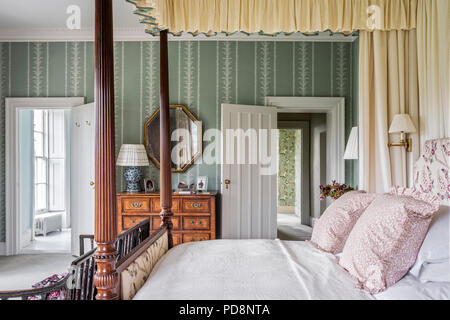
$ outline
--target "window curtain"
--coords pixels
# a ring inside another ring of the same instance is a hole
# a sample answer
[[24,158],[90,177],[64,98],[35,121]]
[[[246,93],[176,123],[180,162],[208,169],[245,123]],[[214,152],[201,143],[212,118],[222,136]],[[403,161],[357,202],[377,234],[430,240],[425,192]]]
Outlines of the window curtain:
[[388,147],[388,142],[399,142],[399,134],[389,134],[388,130],[394,115],[401,113],[409,113],[418,129],[418,89],[417,66],[417,43],[415,30],[405,31],[388,31],[360,32],[359,75],[359,115],[360,137],[360,156],[359,160],[360,170],[359,188],[372,192],[388,192],[392,185],[400,185],[405,186],[411,184],[413,163],[419,156],[418,134],[413,134],[413,152],[406,154],[405,148],[397,147]]
[[417,31],[419,78],[420,110],[420,138],[422,147],[426,140],[450,137],[450,98],[449,94],[450,90],[449,77],[450,70],[449,59],[450,16],[449,11],[450,9],[449,0],[420,0],[418,5],[417,22]]
[[141,17],[141,22],[147,23],[147,32],[153,33],[159,30],[166,29],[175,34],[183,32],[213,34],[217,32],[233,33],[239,31],[250,33],[261,32],[267,34],[302,32],[307,33],[330,30],[334,32],[350,32],[358,30],[408,30],[416,27],[416,20],[417,0],[252,0],[126,0],[135,5],[135,13]]

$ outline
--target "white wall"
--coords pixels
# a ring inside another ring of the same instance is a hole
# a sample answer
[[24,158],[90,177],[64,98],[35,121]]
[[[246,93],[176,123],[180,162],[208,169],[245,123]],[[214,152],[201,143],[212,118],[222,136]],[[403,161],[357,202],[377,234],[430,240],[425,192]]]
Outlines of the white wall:
[[310,177],[311,185],[310,183],[311,205],[311,216],[314,218],[318,218],[323,212],[325,208],[324,201],[320,201],[320,184],[327,183],[324,180],[326,176],[326,153],[324,158],[324,149],[326,151],[326,138],[324,141],[324,133],[326,134],[326,114],[312,114],[310,121],[310,137],[311,141],[310,146]]
[[21,246],[25,246],[31,241],[32,233],[34,198],[34,153],[33,110],[22,110],[19,112],[20,134],[20,186],[21,230]]

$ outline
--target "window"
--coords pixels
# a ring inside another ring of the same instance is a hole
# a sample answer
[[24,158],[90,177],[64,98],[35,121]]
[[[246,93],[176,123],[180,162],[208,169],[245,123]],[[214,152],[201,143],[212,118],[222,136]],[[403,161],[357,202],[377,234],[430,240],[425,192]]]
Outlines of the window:
[[37,214],[53,211],[65,211],[65,133],[64,110],[34,110],[34,144],[35,166],[35,210]]

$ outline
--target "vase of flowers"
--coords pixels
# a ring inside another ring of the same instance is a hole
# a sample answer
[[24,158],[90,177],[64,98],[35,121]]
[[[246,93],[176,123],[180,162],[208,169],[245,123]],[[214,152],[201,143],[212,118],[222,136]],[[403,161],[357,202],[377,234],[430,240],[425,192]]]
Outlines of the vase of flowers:
[[325,200],[327,197],[331,197],[334,201],[335,200],[339,198],[344,194],[347,192],[354,190],[352,187],[345,184],[341,184],[333,180],[331,184],[324,185],[320,185],[321,194],[320,197],[321,200]]

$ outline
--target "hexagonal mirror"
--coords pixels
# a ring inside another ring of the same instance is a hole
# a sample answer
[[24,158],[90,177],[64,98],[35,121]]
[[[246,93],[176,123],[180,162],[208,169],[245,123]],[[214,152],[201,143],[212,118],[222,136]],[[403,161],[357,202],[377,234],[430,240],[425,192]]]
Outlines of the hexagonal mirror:
[[[170,121],[171,143],[172,172],[185,172],[200,156],[202,152],[202,124],[189,110],[185,105],[170,105]],[[146,121],[144,128],[144,141],[148,156],[155,165],[160,169],[160,108]]]

